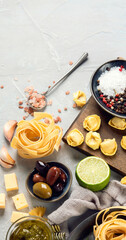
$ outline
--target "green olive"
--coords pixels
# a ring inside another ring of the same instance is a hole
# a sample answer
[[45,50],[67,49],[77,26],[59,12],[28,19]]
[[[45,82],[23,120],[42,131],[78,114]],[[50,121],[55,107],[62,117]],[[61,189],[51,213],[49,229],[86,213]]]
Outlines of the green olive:
[[49,185],[43,182],[38,182],[34,184],[33,187],[33,193],[40,197],[40,198],[47,199],[51,197],[52,195],[52,190]]

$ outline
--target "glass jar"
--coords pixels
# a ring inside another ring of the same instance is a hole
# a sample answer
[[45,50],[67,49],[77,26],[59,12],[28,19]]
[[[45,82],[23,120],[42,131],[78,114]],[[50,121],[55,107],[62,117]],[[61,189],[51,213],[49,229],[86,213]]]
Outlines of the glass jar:
[[42,239],[45,240],[54,240],[54,234],[51,226],[48,222],[48,221],[41,217],[31,216],[27,216],[19,219],[12,224],[8,230],[5,240],[13,240],[18,239],[18,240],[22,239],[26,240],[30,238],[35,237],[36,240]]

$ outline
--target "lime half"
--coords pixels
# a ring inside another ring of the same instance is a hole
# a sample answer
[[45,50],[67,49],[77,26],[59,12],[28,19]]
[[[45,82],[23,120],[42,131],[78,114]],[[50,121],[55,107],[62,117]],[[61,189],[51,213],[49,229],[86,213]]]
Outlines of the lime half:
[[99,191],[103,189],[109,182],[110,178],[110,169],[108,165],[103,159],[94,156],[90,156],[84,159],[79,162],[76,168],[76,172],[75,172],[77,180],[80,185],[93,191]]

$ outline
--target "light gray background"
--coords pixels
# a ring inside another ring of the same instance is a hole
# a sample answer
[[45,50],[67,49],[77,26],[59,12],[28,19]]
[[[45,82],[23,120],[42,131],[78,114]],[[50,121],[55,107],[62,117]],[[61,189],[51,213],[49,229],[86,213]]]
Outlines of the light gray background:
[[[10,224],[11,211],[15,210],[11,197],[11,194],[7,194],[4,185],[4,173],[16,172],[19,185],[19,193],[24,192],[30,207],[42,205],[47,207],[47,215],[59,206],[65,200],[51,204],[45,204],[31,198],[27,192],[25,186],[25,180],[28,173],[34,168],[35,160],[24,160],[17,156],[16,151],[9,146],[3,135],[3,126],[5,122],[11,119],[21,120],[24,114],[23,110],[18,108],[18,96],[21,101],[23,92],[25,87],[32,85],[39,91],[47,90],[48,85],[52,85],[52,82],[57,80],[70,69],[69,61],[76,62],[83,52],[89,52],[89,59],[80,67],[58,88],[47,98],[53,100],[53,105],[47,107],[46,112],[55,114],[54,116],[60,115],[63,120],[60,124],[63,128],[64,133],[79,113],[81,109],[72,109],[73,102],[72,97],[73,92],[80,90],[84,91],[88,99],[90,96],[90,78],[92,74],[100,65],[109,60],[115,59],[119,56],[126,57],[126,0],[119,0],[66,0],[0,0],[0,85],[4,85],[4,89],[0,89],[0,149],[4,144],[11,155],[16,161],[16,167],[10,170],[6,170],[0,167],[0,192],[6,193],[6,207],[5,211],[0,211],[0,224],[1,230],[0,239],[3,240]],[[58,153],[54,152],[51,156],[43,159],[46,161],[58,161],[63,163],[70,167],[73,173],[73,180],[72,189],[77,183],[74,175],[76,164],[85,156],[61,142],[62,148]],[[72,219],[73,223],[69,223],[71,229],[79,223],[79,217]],[[120,180],[120,176],[112,171],[112,178]],[[66,96],[65,92],[70,89],[70,95]],[[58,107],[62,110],[61,115],[57,112]],[[68,109],[66,112],[63,110],[66,105]]]

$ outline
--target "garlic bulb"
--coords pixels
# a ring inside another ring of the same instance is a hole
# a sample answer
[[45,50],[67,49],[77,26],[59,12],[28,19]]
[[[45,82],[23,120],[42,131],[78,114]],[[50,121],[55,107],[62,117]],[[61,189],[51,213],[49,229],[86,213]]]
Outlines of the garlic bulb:
[[10,121],[6,122],[3,128],[5,138],[10,142],[13,136],[14,132],[15,129],[17,125],[17,121],[15,120],[8,120]]

